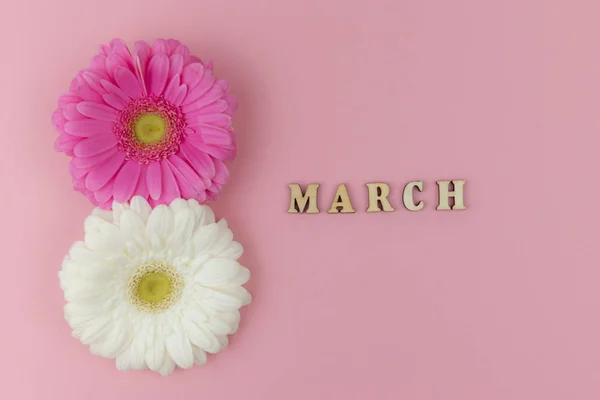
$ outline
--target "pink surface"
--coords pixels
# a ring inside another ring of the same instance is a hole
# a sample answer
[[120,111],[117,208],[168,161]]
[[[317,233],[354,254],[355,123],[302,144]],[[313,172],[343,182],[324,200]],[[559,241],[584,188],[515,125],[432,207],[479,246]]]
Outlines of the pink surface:
[[[560,400],[600,399],[600,276],[598,248],[600,57],[597,1],[510,0],[340,1],[166,1],[109,0],[100,2],[34,0],[3,5],[0,27],[4,40],[0,70],[3,137],[0,156],[3,178],[1,239],[3,248],[1,354],[2,397],[13,399],[257,399]],[[57,100],[78,68],[87,64],[97,45],[114,37],[151,40],[162,36],[182,39],[198,56],[213,58],[218,73],[228,80],[241,105],[235,120],[240,156],[231,166],[232,178],[214,209],[226,218],[247,250],[242,260],[254,273],[249,288],[255,296],[229,349],[211,359],[205,367],[177,372],[167,379],[148,372],[117,372],[114,362],[90,355],[88,349],[72,337],[62,314],[63,299],[57,276],[62,256],[83,231],[83,220],[92,208],[85,197],[71,189],[66,156],[52,152],[55,134],[49,119]],[[321,208],[325,210],[338,182],[347,183],[358,212],[353,215],[289,215],[287,183],[321,182]],[[466,178],[466,212],[435,212],[435,179]],[[366,181],[390,182],[395,214],[366,214]],[[400,187],[411,179],[424,179],[426,209],[412,214],[400,208]]]

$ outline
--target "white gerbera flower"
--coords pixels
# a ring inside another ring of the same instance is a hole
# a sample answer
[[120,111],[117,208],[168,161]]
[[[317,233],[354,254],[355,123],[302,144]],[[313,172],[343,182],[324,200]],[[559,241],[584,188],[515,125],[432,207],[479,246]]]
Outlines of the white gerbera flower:
[[121,370],[148,368],[163,375],[171,374],[176,365],[184,369],[206,362],[206,353],[216,353],[228,345],[227,335],[237,331],[240,317],[239,308],[250,302],[250,294],[241,286],[249,280],[249,271],[237,262],[243,251],[241,244],[232,240],[233,236],[224,219],[215,224],[214,215],[210,208],[193,200],[176,199],[169,206],[160,205],[152,209],[144,198],[137,196],[131,200],[130,205],[115,203],[111,212],[96,208],[85,222],[85,241],[74,243],[64,261],[59,277],[68,303],[65,307],[65,317],[73,330],[73,335],[90,346],[91,352],[109,358],[116,358],[117,368]]

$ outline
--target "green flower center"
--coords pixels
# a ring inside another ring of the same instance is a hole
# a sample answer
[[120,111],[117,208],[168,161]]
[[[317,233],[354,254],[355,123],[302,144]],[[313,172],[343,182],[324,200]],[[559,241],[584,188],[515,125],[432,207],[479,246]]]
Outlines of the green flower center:
[[182,276],[171,266],[163,262],[157,261],[139,266],[128,281],[127,296],[130,302],[140,311],[146,313],[155,314],[163,312],[169,309],[180,299],[184,285]]
[[161,141],[166,132],[166,122],[160,115],[152,114],[142,114],[135,123],[134,130],[136,139],[143,144],[152,144]]
[[152,272],[143,276],[138,285],[137,294],[139,299],[145,302],[154,304],[159,303],[165,299],[172,291],[172,283],[170,278],[166,274],[159,272]]

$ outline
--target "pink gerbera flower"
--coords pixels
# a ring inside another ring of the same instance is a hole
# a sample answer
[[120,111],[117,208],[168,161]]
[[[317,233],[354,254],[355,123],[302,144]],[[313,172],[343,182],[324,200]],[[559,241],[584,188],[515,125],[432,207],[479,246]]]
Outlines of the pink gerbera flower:
[[99,54],[92,59],[90,67],[79,72],[71,84],[69,92],[61,96],[52,120],[59,133],[55,149],[72,157],[69,167],[75,188],[85,194],[95,204],[108,209],[113,201],[128,202],[135,194],[144,197],[153,205],[170,203],[175,198],[194,198],[201,202],[214,200],[229,176],[225,163],[233,160],[236,153],[236,144],[231,123],[231,116],[235,109],[235,99],[227,94],[228,86],[225,81],[214,78],[212,65],[190,55],[187,47],[175,40],[156,40],[152,46],[142,41],[136,42],[132,54],[123,41],[114,39],[109,45],[102,45]]

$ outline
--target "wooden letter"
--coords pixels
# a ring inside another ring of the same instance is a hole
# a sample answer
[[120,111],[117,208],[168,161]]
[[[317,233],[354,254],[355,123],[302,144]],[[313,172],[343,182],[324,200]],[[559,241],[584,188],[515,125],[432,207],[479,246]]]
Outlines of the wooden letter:
[[413,196],[414,192],[413,188],[417,188],[418,191],[421,192],[423,191],[423,181],[413,181],[407,183],[404,187],[404,191],[402,194],[402,203],[404,203],[404,207],[409,211],[418,211],[422,209],[425,205],[422,200],[415,204],[415,200]]
[[299,184],[289,184],[290,192],[290,205],[288,213],[301,213],[305,212],[310,214],[315,213],[319,213],[317,202],[317,192],[320,184],[308,184],[304,195]]
[[[345,184],[340,184],[337,189],[331,207],[327,212],[331,214],[336,213],[353,213],[356,211],[352,207],[348,193]],[[338,207],[341,207],[341,210],[338,210]]]
[[[466,209],[464,202],[464,196],[463,189],[465,182],[464,180],[454,180],[452,181],[442,180],[437,182],[439,189],[439,203],[436,210],[462,210]],[[454,199],[454,205],[450,208],[449,201],[450,196]],[[453,191],[449,191],[449,185],[451,181],[453,187]]]
[[[385,183],[367,183],[366,185],[368,189],[368,205],[367,212],[378,212],[382,211],[389,212],[395,211],[391,205],[387,198],[390,192],[389,186]],[[381,204],[381,209],[379,206],[379,201]]]

